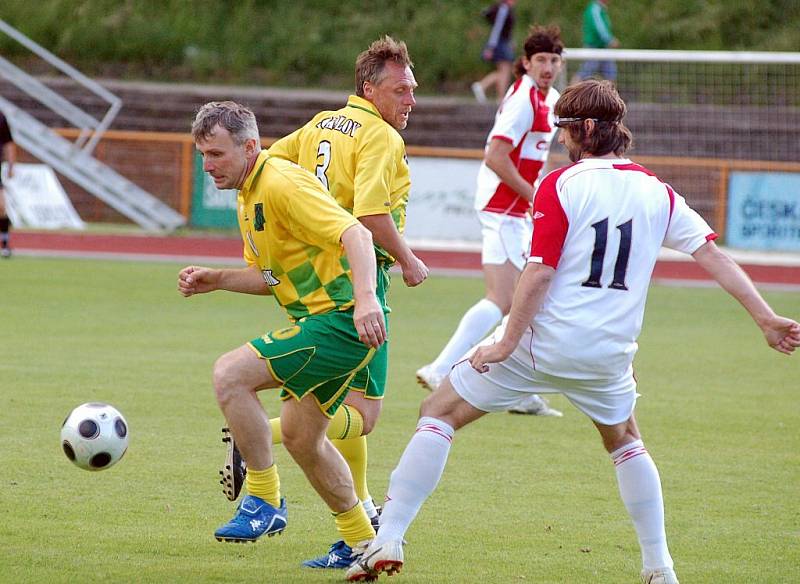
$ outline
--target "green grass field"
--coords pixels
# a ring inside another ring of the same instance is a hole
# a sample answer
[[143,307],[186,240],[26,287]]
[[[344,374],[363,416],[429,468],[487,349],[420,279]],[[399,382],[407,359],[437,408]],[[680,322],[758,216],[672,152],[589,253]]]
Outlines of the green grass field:
[[[176,291],[177,264],[18,258],[0,264],[0,393],[0,582],[167,582],[336,582],[342,573],[302,571],[300,561],[323,552],[336,536],[329,513],[281,446],[276,453],[291,520],[284,535],[247,546],[215,542],[211,532],[232,515],[235,506],[222,497],[217,472],[224,450],[219,438],[223,421],[211,392],[210,371],[216,356],[286,321],[272,299],[221,293],[184,300]],[[646,443],[661,472],[666,504],[667,530],[679,577],[683,583],[787,583],[800,581],[800,409],[797,404],[798,356],[789,359],[769,349],[742,309],[718,290],[654,287],[636,364],[642,397],[637,412]],[[405,570],[396,580],[407,584],[437,582],[636,583],[640,560],[635,535],[617,493],[613,469],[589,421],[558,396],[551,401],[566,412],[561,420],[497,414],[458,433],[442,483],[409,531]],[[413,430],[418,404],[425,394],[414,382],[414,371],[437,352],[463,312],[483,292],[480,279],[434,277],[418,289],[408,290],[397,277],[390,296],[393,309],[390,387],[380,425],[371,438],[371,491],[381,501],[390,473]],[[70,464],[61,452],[58,429],[73,406],[95,400],[113,403],[126,415],[131,429],[130,449],[118,466],[101,473],[87,473]],[[795,293],[767,294],[777,311],[800,318],[800,297]],[[277,395],[264,393],[266,411],[277,414]]]

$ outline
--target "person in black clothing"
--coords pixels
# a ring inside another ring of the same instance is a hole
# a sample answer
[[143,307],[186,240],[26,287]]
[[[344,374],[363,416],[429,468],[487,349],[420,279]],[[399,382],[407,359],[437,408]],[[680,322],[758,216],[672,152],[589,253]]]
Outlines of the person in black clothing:
[[[16,148],[5,115],[0,111],[0,162],[5,161],[7,164],[7,172],[6,176],[9,178],[13,176],[13,167],[16,161]],[[9,237],[10,221],[7,213],[5,192],[2,183],[2,177],[0,177],[0,256],[7,259],[11,254],[11,249],[9,245]]]
[[495,89],[497,102],[501,102],[510,82],[514,53],[512,39],[514,20],[514,8],[515,0],[500,0],[482,12],[483,16],[492,24],[491,32],[483,51],[482,56],[483,60],[494,64],[496,69],[478,81],[474,82],[471,87],[473,93],[478,102],[487,104],[486,91],[493,85]]

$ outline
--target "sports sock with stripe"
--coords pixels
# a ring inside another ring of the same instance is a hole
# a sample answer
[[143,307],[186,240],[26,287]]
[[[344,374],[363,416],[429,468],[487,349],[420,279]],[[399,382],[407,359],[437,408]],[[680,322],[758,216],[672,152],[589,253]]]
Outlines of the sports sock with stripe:
[[381,526],[375,542],[379,544],[392,540],[403,539],[408,528],[424,502],[436,488],[446,464],[454,433],[454,429],[446,423],[438,419],[430,417],[421,417],[418,422],[415,432],[391,475],[386,500],[381,517]]
[[650,455],[643,445],[642,440],[637,440],[612,452],[610,456],[615,465],[619,491],[623,502],[633,522],[641,549],[643,568],[648,570],[665,567],[673,568],[673,561],[668,550],[664,522],[664,514],[662,490],[658,471]]

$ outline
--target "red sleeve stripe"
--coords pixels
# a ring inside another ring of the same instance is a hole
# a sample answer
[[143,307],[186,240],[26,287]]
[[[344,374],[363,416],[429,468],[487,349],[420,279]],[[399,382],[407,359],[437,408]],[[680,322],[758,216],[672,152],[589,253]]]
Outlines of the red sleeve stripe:
[[560,258],[563,246],[569,226],[569,220],[562,205],[557,189],[557,181],[567,168],[562,168],[548,174],[540,184],[534,197],[533,216],[534,229],[528,256],[533,260],[556,269]]
[[713,232],[705,237],[706,241],[706,242],[713,241],[717,239],[718,239],[719,235],[717,233]]
[[612,165],[615,169],[619,170],[623,170],[636,171],[641,172],[649,176],[653,176],[659,178],[653,172],[642,166],[633,162],[628,164],[616,164]]
[[671,220],[673,214],[675,201],[675,194],[673,190],[669,185],[665,184],[666,189],[670,200],[669,219]]
[[513,139],[509,137],[502,135],[491,136],[492,141],[493,140],[500,140],[508,143],[512,145],[513,147]]

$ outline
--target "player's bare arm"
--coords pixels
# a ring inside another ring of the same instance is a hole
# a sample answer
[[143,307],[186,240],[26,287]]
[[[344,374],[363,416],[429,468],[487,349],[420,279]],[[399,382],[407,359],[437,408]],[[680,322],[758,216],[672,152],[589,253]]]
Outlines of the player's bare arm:
[[398,231],[396,226],[390,214],[378,214],[358,217],[361,222],[372,234],[373,240],[391,254],[397,261],[401,268],[404,282],[407,286],[412,287],[419,285],[427,278],[429,271],[428,267],[415,255]]
[[776,315],[757,290],[748,275],[728,255],[718,248],[711,240],[694,252],[693,257],[720,285],[727,292],[742,304],[762,331],[769,346],[782,353],[789,355],[800,345],[800,324],[790,319]]
[[537,263],[528,263],[521,276],[514,295],[503,338],[498,342],[492,345],[480,346],[470,358],[470,363],[475,370],[482,373],[488,371],[488,363],[495,363],[505,360],[513,351],[525,331],[529,327],[533,317],[538,311],[551,283],[555,270],[549,266]]
[[495,138],[490,141],[485,157],[485,162],[488,168],[492,170],[499,178],[501,181],[510,187],[520,196],[529,201],[533,201],[534,187],[524,179],[517,169],[510,156],[514,148],[512,144],[505,140]]
[[261,271],[255,266],[236,269],[217,269],[198,266],[188,266],[179,271],[178,282],[178,291],[185,297],[221,290],[258,295],[268,295],[272,292],[265,282]]
[[356,224],[344,231],[341,238],[352,272],[355,304],[353,320],[361,341],[367,345],[377,348],[386,340],[387,336],[383,311],[376,297],[376,263],[371,233],[360,224]]

